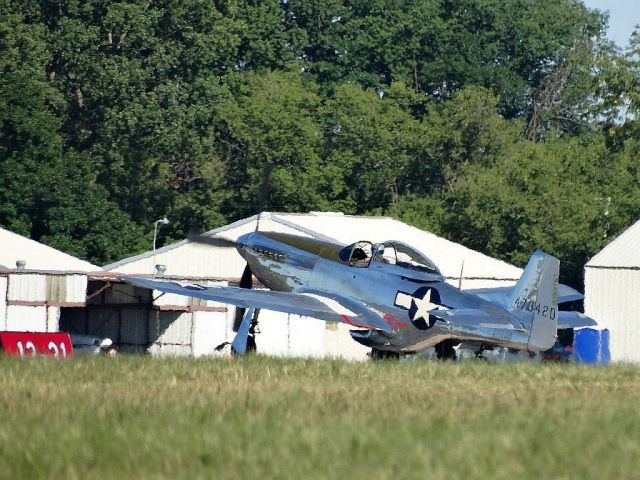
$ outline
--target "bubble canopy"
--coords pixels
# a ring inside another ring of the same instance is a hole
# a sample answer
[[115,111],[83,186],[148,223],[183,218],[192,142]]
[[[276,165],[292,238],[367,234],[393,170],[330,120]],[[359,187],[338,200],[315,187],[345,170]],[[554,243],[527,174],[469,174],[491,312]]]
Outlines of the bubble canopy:
[[387,264],[409,269],[420,272],[436,274],[440,274],[438,267],[426,256],[412,247],[399,241],[387,241],[375,244],[368,241],[359,241],[344,247],[339,253],[339,257],[342,262],[351,264],[355,266],[359,263],[363,266],[367,266],[371,263],[380,263]]

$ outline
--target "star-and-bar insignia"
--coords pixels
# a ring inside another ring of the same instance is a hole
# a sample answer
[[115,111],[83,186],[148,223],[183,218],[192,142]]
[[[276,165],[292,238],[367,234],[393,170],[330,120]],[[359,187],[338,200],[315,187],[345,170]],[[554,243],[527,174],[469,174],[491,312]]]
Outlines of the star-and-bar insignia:
[[436,316],[429,314],[435,310],[448,310],[448,307],[442,305],[438,290],[432,287],[421,287],[412,294],[400,291],[397,292],[394,304],[399,307],[408,310],[409,318],[416,328],[425,330],[431,328],[437,320]]

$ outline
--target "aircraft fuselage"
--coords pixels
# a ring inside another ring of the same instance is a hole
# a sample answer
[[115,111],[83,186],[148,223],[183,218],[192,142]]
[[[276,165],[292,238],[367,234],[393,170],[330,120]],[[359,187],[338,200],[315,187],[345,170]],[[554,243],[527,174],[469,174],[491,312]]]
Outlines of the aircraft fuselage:
[[333,292],[359,300],[378,312],[391,328],[391,332],[376,330],[352,330],[352,337],[360,343],[379,350],[413,352],[427,348],[448,339],[484,342],[519,349],[527,348],[529,335],[525,321],[522,329],[505,329],[503,325],[490,328],[473,325],[456,325],[431,315],[431,310],[440,312],[460,308],[481,310],[499,316],[510,315],[503,307],[487,301],[475,295],[466,293],[446,283],[439,271],[425,267],[406,268],[398,256],[392,265],[382,258],[376,262],[373,253],[367,263],[359,265],[345,257],[344,246],[290,235],[267,232],[254,232],[238,238],[238,251],[244,257],[256,278],[265,286],[276,291],[294,291],[302,287]]

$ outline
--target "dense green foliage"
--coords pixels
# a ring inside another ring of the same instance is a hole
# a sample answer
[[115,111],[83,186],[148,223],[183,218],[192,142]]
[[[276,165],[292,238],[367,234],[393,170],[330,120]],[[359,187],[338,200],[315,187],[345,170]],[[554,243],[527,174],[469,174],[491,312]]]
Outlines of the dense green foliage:
[[172,223],[161,230],[160,242],[183,237],[192,229],[209,229],[263,210],[295,211],[340,210],[346,213],[391,215],[519,265],[535,248],[542,248],[563,260],[564,281],[579,286],[583,262],[638,217],[640,209],[639,168],[640,38],[635,37],[623,53],[604,40],[606,17],[575,0],[444,0],[216,1],[0,0],[0,225],[100,264],[148,249],[155,220],[167,215]]
[[52,359],[0,359],[0,465],[0,478],[135,479],[139,478],[296,479],[359,478],[448,479],[635,478],[640,464],[640,419],[638,401],[640,393],[640,368],[622,365],[603,367],[561,364],[516,364],[492,365],[482,362],[355,362],[247,357],[240,359],[160,359],[124,356],[118,358]]

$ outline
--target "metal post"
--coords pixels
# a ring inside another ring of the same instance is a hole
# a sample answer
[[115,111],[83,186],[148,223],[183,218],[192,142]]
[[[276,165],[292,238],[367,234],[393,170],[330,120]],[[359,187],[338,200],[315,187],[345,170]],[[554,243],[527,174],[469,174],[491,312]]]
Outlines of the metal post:
[[161,224],[166,225],[170,223],[167,217],[163,218],[155,221],[154,224],[153,248],[153,266],[152,264],[154,278],[156,275],[156,245],[158,225]]

